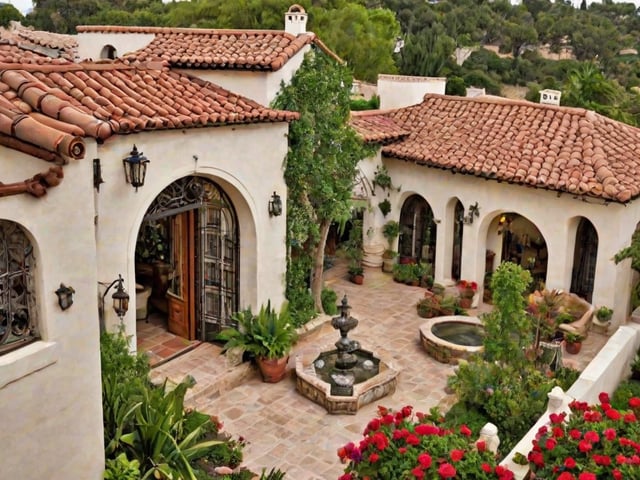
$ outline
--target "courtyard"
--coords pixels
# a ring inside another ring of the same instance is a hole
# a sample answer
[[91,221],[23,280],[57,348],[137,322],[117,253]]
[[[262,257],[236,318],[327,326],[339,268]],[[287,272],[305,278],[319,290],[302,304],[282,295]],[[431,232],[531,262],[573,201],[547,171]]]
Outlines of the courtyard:
[[[424,412],[437,405],[445,409],[456,399],[445,390],[447,377],[453,373],[453,367],[436,361],[426,354],[419,341],[418,328],[425,320],[417,315],[415,305],[424,293],[424,289],[393,282],[391,276],[376,268],[366,268],[364,285],[355,285],[348,280],[346,265],[339,263],[325,272],[326,285],[335,290],[339,298],[346,294],[352,308],[351,314],[360,321],[349,337],[361,342],[362,347],[377,353],[385,352],[394,361],[393,366],[401,371],[395,394],[361,408],[356,415],[328,415],[324,408],[296,393],[294,365],[296,354],[315,359],[320,352],[332,348],[339,335],[327,321],[318,320],[319,326],[298,341],[290,358],[288,376],[278,384],[263,383],[257,370],[246,362],[238,366],[228,366],[225,357],[220,354],[220,347],[213,344],[203,344],[189,352],[154,369],[151,376],[157,381],[167,377],[173,381],[179,381],[188,373],[199,382],[188,395],[186,404],[217,417],[224,423],[224,430],[236,438],[241,435],[246,441],[243,466],[257,472],[275,467],[287,472],[287,478],[312,480],[337,479],[344,469],[336,454],[337,448],[350,441],[358,441],[367,422],[376,415],[377,404],[397,409],[407,405]],[[564,355],[565,362],[582,370],[606,342],[607,336],[591,331],[579,355]],[[481,304],[479,309],[469,311],[472,315],[486,311],[492,306]]]

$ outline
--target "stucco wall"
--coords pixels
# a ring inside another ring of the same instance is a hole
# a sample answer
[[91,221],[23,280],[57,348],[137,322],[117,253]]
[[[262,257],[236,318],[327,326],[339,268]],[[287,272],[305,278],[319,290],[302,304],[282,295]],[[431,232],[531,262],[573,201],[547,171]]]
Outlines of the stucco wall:
[[[0,465],[0,479],[78,479],[99,480],[104,466],[100,379],[99,328],[96,304],[96,258],[93,219],[92,158],[95,154],[95,146],[88,141],[86,159],[72,162],[64,167],[65,176],[61,184],[48,190],[46,197],[37,199],[25,194],[0,199],[0,219],[12,220],[22,225],[30,237],[35,249],[38,316],[42,331],[42,340],[13,352],[0,356],[0,396],[2,461]],[[1,147],[3,181],[21,180],[48,168],[47,163]],[[55,293],[61,282],[75,289],[74,304],[64,311],[59,307]]]
[[[482,287],[485,265],[485,250],[492,249],[499,260],[501,240],[497,233],[498,218],[502,213],[513,212],[522,215],[535,224],[540,231],[548,247],[546,287],[551,288],[570,289],[576,233],[580,217],[586,217],[592,222],[598,234],[598,251],[592,304],[614,307],[612,330],[625,322],[629,313],[629,298],[632,274],[629,260],[617,265],[612,261],[614,254],[629,243],[640,214],[640,203],[632,202],[626,206],[613,203],[604,206],[603,201],[574,199],[572,195],[514,185],[417,165],[383,157],[382,162],[386,165],[394,185],[401,186],[401,192],[391,191],[389,198],[392,205],[391,213],[383,220],[378,208],[374,208],[365,224],[380,226],[387,220],[398,220],[403,202],[415,192],[425,198],[433,210],[437,225],[436,263],[434,267],[435,280],[444,283],[450,282],[455,202],[460,199],[467,214],[469,205],[478,202],[480,215],[469,225],[464,225],[461,278],[477,281]],[[372,207],[382,198],[372,197]]]
[[128,34],[116,33],[85,32],[76,35],[78,43],[77,56],[79,60],[86,60],[90,59],[96,61],[101,58],[101,52],[105,46],[109,45],[115,48],[117,57],[121,57],[125,54],[138,50],[148,45],[154,39],[155,35],[148,33],[126,33]]
[[378,94],[380,97],[380,109],[387,109],[399,108],[417,104],[422,102],[425,94],[429,93],[444,94],[446,86],[446,78],[442,77],[425,77],[392,75],[379,75],[377,85]]
[[304,58],[304,54],[309,51],[311,47],[307,45],[293,57],[280,69],[274,72],[231,70],[201,69],[173,69],[175,71],[198,77],[218,85],[230,91],[252,99],[268,107],[280,91],[282,82],[288,84],[293,76],[300,66]]
[[[115,279],[120,272],[125,279],[125,288],[130,292],[134,291],[135,264],[134,257],[137,234],[145,212],[157,195],[167,186],[177,179],[191,175],[202,175],[218,183],[229,196],[237,212],[240,232],[240,307],[251,306],[255,309],[270,299],[275,306],[284,302],[284,286],[286,267],[285,216],[269,217],[268,204],[272,192],[277,192],[283,199],[283,212],[286,212],[286,186],[283,179],[283,164],[287,149],[287,123],[269,124],[154,132],[112,138],[100,146],[98,154],[102,163],[104,183],[98,196],[98,250],[99,280],[105,283]],[[134,143],[150,161],[145,184],[137,191],[125,182],[122,159],[128,155]],[[129,335],[135,332],[135,304],[133,295],[125,321]],[[112,309],[106,308],[106,324],[113,327],[118,321]]]

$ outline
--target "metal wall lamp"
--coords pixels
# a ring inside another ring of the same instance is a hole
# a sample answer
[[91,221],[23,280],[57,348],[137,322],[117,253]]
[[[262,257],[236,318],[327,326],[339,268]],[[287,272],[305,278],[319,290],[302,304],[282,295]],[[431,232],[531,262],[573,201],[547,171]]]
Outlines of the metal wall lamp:
[[61,309],[64,310],[68,309],[73,303],[73,295],[75,291],[71,286],[65,286],[62,282],[59,288],[54,292],[58,297],[58,303]]
[[143,152],[138,152],[136,145],[134,144],[133,148],[129,156],[123,159],[123,163],[126,181],[138,190],[138,188],[144,185],[146,175],[148,160],[143,154]]
[[282,201],[280,196],[274,191],[269,202],[268,206],[269,216],[280,216],[282,213]]
[[460,219],[461,222],[468,225],[472,224],[474,220],[474,217],[479,217],[479,209],[478,202],[473,203],[475,204],[469,206],[467,215],[462,215]]
[[111,283],[107,288],[102,296],[102,303],[104,306],[104,299],[110,289],[116,284],[116,289],[112,296],[113,304],[113,308],[117,315],[121,320],[128,311],[129,295],[126,291],[123,286],[123,277],[119,274],[118,278]]

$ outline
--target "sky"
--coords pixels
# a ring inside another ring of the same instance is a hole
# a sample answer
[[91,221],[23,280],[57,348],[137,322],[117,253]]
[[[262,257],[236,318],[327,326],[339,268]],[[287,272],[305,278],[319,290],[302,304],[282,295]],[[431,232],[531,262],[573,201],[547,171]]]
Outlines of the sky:
[[3,3],[9,3],[13,5],[22,13],[24,14],[28,12],[33,7],[32,0],[3,0]]

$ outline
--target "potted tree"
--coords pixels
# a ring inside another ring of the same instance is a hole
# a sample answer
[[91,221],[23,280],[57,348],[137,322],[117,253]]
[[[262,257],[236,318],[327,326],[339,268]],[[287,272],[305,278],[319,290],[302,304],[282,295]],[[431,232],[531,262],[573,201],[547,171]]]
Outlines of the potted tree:
[[583,338],[580,334],[575,333],[571,332],[564,333],[565,347],[567,353],[572,354],[576,354],[580,352]]
[[250,307],[233,315],[232,320],[236,323],[236,327],[223,330],[217,338],[226,342],[223,349],[223,353],[232,348],[239,348],[246,352],[255,359],[265,382],[274,383],[280,381],[286,373],[286,367],[291,349],[297,338],[296,330],[290,319],[288,304],[284,304],[279,313],[272,308],[269,300],[266,306],[261,306],[260,311],[254,315]]
[[396,260],[397,252],[393,250],[394,243],[399,234],[400,226],[398,222],[394,220],[387,221],[381,230],[388,243],[388,247],[383,256],[383,265],[382,267],[383,271],[389,273],[393,271],[393,266]]

